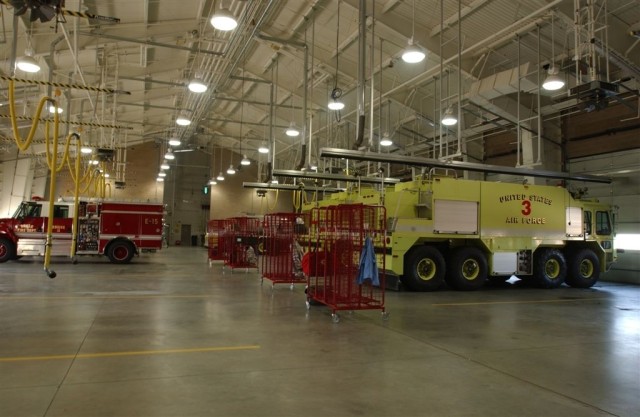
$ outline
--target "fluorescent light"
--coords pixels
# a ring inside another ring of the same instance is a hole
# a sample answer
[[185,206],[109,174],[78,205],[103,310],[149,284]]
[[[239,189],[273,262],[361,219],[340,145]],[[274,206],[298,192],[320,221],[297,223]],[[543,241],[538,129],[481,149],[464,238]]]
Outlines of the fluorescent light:
[[232,164],[230,164],[230,165],[226,172],[230,175],[234,175],[236,172]]
[[168,144],[171,146],[172,146],[176,147],[181,145],[181,141],[180,140],[176,138],[173,138],[169,140]]
[[269,153],[269,149],[267,146],[266,142],[263,141],[258,149],[258,152],[264,154],[265,154]]
[[196,93],[202,93],[206,91],[208,87],[207,86],[201,79],[196,77],[189,82],[188,87],[189,90]]
[[241,165],[247,166],[251,164],[251,161],[248,159],[246,153],[243,157],[243,159],[241,161]]
[[405,49],[402,55],[402,60],[407,63],[418,63],[424,60],[426,56],[424,50],[413,44],[413,38],[409,38],[408,45]]
[[81,151],[82,154],[91,154],[93,151],[92,147],[82,146],[80,151]]
[[221,8],[211,17],[210,21],[211,25],[216,29],[224,31],[228,31],[232,30],[236,28],[238,24],[235,18],[227,8]]
[[300,133],[295,124],[296,123],[292,121],[290,125],[286,130],[285,132],[287,136],[293,137],[297,137]]

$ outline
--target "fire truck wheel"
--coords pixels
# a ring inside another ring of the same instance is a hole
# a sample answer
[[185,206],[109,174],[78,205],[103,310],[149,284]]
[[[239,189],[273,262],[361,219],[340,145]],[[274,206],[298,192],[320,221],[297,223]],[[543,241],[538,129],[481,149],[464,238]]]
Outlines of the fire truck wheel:
[[116,240],[110,244],[107,255],[112,263],[122,264],[127,263],[131,260],[134,255],[134,249],[133,245],[129,242],[122,240]]
[[6,238],[0,238],[0,263],[6,262],[16,258],[16,249],[14,243],[10,240]]
[[566,278],[567,274],[567,262],[562,252],[556,249],[546,248],[542,248],[534,253],[533,274],[533,278],[536,285],[542,288],[556,288],[562,285]]
[[473,247],[460,247],[452,251],[449,258],[447,274],[445,279],[448,284],[457,290],[466,291],[472,291],[481,288],[487,280],[488,266],[486,258],[484,254],[480,249]]
[[409,290],[425,292],[438,290],[444,284],[445,266],[444,257],[437,248],[428,246],[419,246],[412,249],[405,257],[404,273],[402,277],[402,282]]
[[566,283],[572,287],[581,288],[590,288],[598,281],[600,274],[600,262],[598,256],[590,249],[582,249],[575,253],[568,255],[569,257],[568,273],[566,279]]

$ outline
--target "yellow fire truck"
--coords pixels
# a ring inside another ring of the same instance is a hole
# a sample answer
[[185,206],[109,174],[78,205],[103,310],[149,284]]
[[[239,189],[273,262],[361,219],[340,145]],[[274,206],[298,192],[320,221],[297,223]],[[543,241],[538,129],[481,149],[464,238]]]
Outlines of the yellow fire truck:
[[458,290],[477,290],[488,280],[505,280],[514,275],[545,288],[555,288],[566,282],[570,287],[591,288],[616,259],[614,244],[614,220],[612,207],[592,199],[584,199],[561,187],[467,180],[444,176],[430,176],[384,188],[384,194],[373,188],[335,194],[319,204],[330,205],[347,203],[384,204],[387,215],[386,273],[388,277],[398,277],[404,287],[416,291],[436,291],[445,283]]

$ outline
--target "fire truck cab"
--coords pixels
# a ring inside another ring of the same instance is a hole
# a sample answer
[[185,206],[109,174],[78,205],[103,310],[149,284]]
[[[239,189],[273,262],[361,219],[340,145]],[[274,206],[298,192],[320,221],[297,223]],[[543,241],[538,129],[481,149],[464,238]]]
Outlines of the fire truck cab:
[[[142,251],[155,251],[162,248],[163,204],[116,202],[101,202],[80,201],[78,208],[78,217],[76,255],[105,255],[114,263],[126,263]],[[49,219],[49,201],[24,201],[18,208],[12,218],[0,219],[0,263],[30,255],[41,256],[45,255],[46,237]],[[52,239],[51,256],[69,256],[73,239],[73,218],[75,206],[73,202],[54,202],[53,213]]]

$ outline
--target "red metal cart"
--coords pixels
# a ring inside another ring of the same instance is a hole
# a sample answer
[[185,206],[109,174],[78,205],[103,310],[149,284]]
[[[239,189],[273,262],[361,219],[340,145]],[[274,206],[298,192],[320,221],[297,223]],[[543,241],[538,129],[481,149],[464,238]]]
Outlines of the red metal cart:
[[259,242],[262,228],[260,219],[251,217],[232,217],[225,220],[225,231],[222,238],[224,250],[224,265],[232,270],[236,268],[244,268],[248,271],[249,268],[258,268],[258,262]]
[[217,260],[225,260],[224,251],[224,246],[222,241],[225,228],[225,219],[213,219],[208,221],[207,226],[207,236],[208,258],[209,262]]
[[309,250],[305,268],[308,272],[307,309],[312,302],[324,304],[331,308],[333,321],[338,322],[340,318],[336,311],[347,310],[381,309],[383,318],[387,318],[385,307],[385,271],[386,235],[386,213],[384,207],[354,204],[325,207],[312,210],[310,222]]
[[263,237],[264,251],[261,257],[261,269],[262,277],[272,281],[272,286],[279,283],[289,283],[292,290],[295,283],[306,283],[306,278],[302,269],[302,258],[306,243],[307,229],[309,214],[285,213],[273,213],[264,215],[264,233]]

